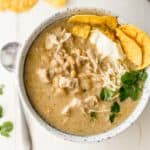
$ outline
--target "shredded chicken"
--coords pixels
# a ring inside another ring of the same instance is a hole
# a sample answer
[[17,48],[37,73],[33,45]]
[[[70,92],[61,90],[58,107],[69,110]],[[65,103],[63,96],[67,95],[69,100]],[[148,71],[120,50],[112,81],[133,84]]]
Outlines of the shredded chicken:
[[105,61],[105,71],[102,70],[100,74],[103,81],[103,87],[107,87],[113,90],[114,91],[118,90],[120,88],[121,82],[120,83],[121,79],[121,76],[128,70],[125,64],[124,65],[119,62],[119,60],[110,60],[108,57],[107,62],[108,60],[107,64]]
[[63,115],[67,115],[71,110],[72,109],[75,107],[77,107],[81,106],[81,101],[79,99],[75,98],[62,110],[61,114],[62,112]]
[[78,87],[79,86],[78,81],[78,79],[76,78],[70,78],[64,77],[60,77],[58,83],[59,87],[62,88],[67,88],[74,89]]
[[94,112],[99,113],[110,112],[110,108],[101,107],[98,109],[90,109],[89,108],[88,113]]
[[91,79],[90,79],[87,77],[80,77],[80,86],[82,90],[90,90],[92,87],[92,83]]
[[68,115],[66,114],[71,113],[71,110],[75,108],[79,108],[80,109],[82,113],[88,112],[89,109],[94,109],[94,107],[98,104],[98,100],[96,96],[88,96],[90,97],[86,98],[82,101],[81,99],[75,98],[63,109],[61,113],[64,115]]
[[90,96],[86,98],[83,102],[83,106],[85,111],[89,112],[90,109],[94,109],[95,107],[98,103],[98,98],[95,96]]
[[46,69],[42,68],[40,68],[37,70],[37,74],[42,82],[45,83],[49,83],[50,81],[48,77],[48,73]]
[[61,40],[60,39],[60,43],[64,43],[65,42],[71,37],[71,33],[64,33],[64,34]]
[[97,72],[98,66],[98,58],[95,56],[93,51],[91,50],[93,49],[87,49],[87,52],[86,50],[87,55],[89,58],[94,68],[94,72]]
[[56,36],[55,34],[50,34],[52,33],[48,34],[48,35],[46,39],[45,44],[46,49],[50,50],[55,46],[57,46],[57,51],[61,49],[59,48],[61,48],[63,43],[67,41],[71,36],[71,33],[66,32],[65,28],[60,34]]
[[45,44],[46,49],[51,50],[56,44],[57,46],[59,42],[58,41],[56,35],[52,34],[49,34],[46,39]]
[[71,53],[74,54],[75,54],[77,60],[78,58],[78,60],[83,62],[88,60],[90,59],[86,56],[84,56],[81,54],[81,50],[76,48],[75,48],[73,52]]

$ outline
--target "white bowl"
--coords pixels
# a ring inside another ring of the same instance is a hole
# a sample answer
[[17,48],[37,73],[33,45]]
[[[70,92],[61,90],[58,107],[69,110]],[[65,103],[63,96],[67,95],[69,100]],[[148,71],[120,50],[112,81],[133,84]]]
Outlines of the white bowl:
[[[140,99],[138,104],[135,109],[128,118],[124,121],[118,126],[108,131],[107,132],[89,136],[78,136],[63,132],[51,126],[44,121],[38,114],[31,105],[25,90],[23,77],[24,73],[24,65],[26,56],[30,47],[32,43],[41,32],[42,31],[49,25],[53,24],[54,22],[63,18],[68,17],[74,14],[81,14],[85,13],[94,14],[111,14],[111,13],[101,9],[85,8],[75,8],[71,9],[66,9],[51,16],[45,21],[41,23],[39,27],[37,27],[27,40],[26,40],[24,45],[22,47],[20,52],[18,56],[16,70],[17,88],[18,86],[19,95],[24,108],[39,124],[41,126],[50,134],[52,133],[66,140],[68,140],[78,142],[99,142],[112,137],[120,133],[126,129],[135,122],[144,109],[149,99],[150,94],[150,69],[147,69],[148,74],[148,78],[145,83],[141,98]],[[118,19],[121,24],[122,22],[120,18],[119,17]]]

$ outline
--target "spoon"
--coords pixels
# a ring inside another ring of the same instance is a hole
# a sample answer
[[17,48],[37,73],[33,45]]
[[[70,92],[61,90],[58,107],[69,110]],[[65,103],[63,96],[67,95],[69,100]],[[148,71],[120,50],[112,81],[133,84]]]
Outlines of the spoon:
[[[28,124],[24,114],[22,106],[20,102],[20,100],[18,100],[16,106],[18,103],[18,107],[15,108],[19,109],[17,111],[17,118],[19,117],[20,122],[19,122],[17,127],[16,125],[16,130],[18,129],[23,133],[21,134],[16,132],[17,136],[18,134],[17,141],[16,145],[17,149],[26,150],[32,150],[32,141],[30,132]],[[0,55],[0,60],[3,67],[8,71],[12,73],[14,72],[15,68],[16,59],[17,53],[18,52],[20,48],[20,44],[16,42],[12,42],[7,44],[3,47],[2,47]]]

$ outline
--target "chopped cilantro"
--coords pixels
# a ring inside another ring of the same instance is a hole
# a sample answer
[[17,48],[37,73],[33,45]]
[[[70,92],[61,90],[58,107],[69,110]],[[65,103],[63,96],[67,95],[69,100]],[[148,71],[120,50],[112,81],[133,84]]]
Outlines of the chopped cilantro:
[[12,122],[8,121],[6,122],[4,122],[0,127],[0,133],[2,136],[9,137],[9,133],[13,130],[13,126]]
[[3,109],[1,105],[0,108],[0,119],[3,115]]
[[119,95],[120,101],[124,101],[125,99],[129,97],[133,99],[131,100],[137,100],[140,94],[141,88],[142,90],[141,85],[141,81],[145,81],[147,77],[147,74],[145,70],[139,70],[141,71],[136,71],[126,72],[121,78],[122,85],[119,90]]
[[133,100],[137,100],[139,96],[140,92],[139,88],[137,88],[139,87],[135,85],[129,88],[129,97],[133,98],[131,99]]
[[136,83],[136,82],[138,79],[138,72],[136,71],[132,71],[130,72],[126,72],[121,78],[122,83],[127,85],[131,85],[135,83]]
[[115,119],[116,115],[117,114],[112,113],[114,114],[110,114],[109,119],[110,122],[113,123]]
[[120,104],[119,106],[118,102],[114,102],[111,107],[111,113],[109,117],[109,121],[112,123],[113,123],[117,115],[118,112],[119,114],[120,110]]
[[111,107],[111,112],[114,113],[119,113],[120,111],[120,104],[119,106],[118,102],[114,102]]
[[135,84],[131,86],[123,85],[119,90],[119,95],[120,101],[124,101],[126,98],[130,97],[134,100],[137,100],[140,93],[141,89],[138,84]]
[[145,81],[147,79],[148,75],[146,71],[145,70],[141,70],[143,71],[140,71],[138,76],[139,80]]
[[91,118],[96,119],[97,117],[97,113],[95,112],[91,112],[90,114]]
[[[7,137],[11,136],[10,135],[10,133],[13,129],[13,125],[12,122],[8,121],[4,122],[1,126],[0,124],[0,135]],[[3,93],[3,91],[4,85],[0,85],[0,95],[4,94]],[[3,115],[3,109],[1,105],[0,108],[0,119]]]
[[100,94],[100,96],[101,100],[105,101],[109,100],[109,98],[113,96],[113,91],[111,91],[111,90],[107,88],[103,88]]
[[128,99],[128,87],[124,86],[122,86],[119,90],[119,95],[120,101],[124,101],[127,97]]
[[0,95],[3,95],[3,91],[4,85],[0,85]]

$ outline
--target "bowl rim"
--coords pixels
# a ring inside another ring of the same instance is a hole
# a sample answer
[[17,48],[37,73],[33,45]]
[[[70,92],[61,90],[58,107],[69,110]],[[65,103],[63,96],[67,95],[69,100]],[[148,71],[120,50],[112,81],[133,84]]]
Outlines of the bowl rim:
[[[110,15],[116,16],[109,11],[102,9],[98,8],[94,8],[82,7],[78,8],[74,7],[75,8],[67,8],[51,15],[37,27],[35,29],[26,40],[22,46],[17,57],[18,58],[17,60],[15,74],[16,78],[15,78],[18,91],[23,108],[29,113],[32,118],[38,122],[40,126],[44,128],[47,132],[52,133],[57,136],[66,140],[77,142],[88,143],[97,143],[115,136],[122,132],[134,123],[143,111],[145,107],[148,102],[150,95],[150,68],[147,69],[148,75],[149,73],[148,78],[144,86],[141,98],[140,98],[139,102],[134,110],[130,115],[129,117],[116,127],[109,130],[103,133],[98,134],[94,135],[84,136],[75,135],[63,132],[58,129],[53,127],[44,121],[32,106],[26,93],[23,77],[25,59],[29,49],[32,43],[36,38],[48,25],[52,24],[56,21],[70,16],[74,14],[87,13],[92,13],[97,14],[102,13]],[[118,16],[119,22],[123,22],[122,21]]]

